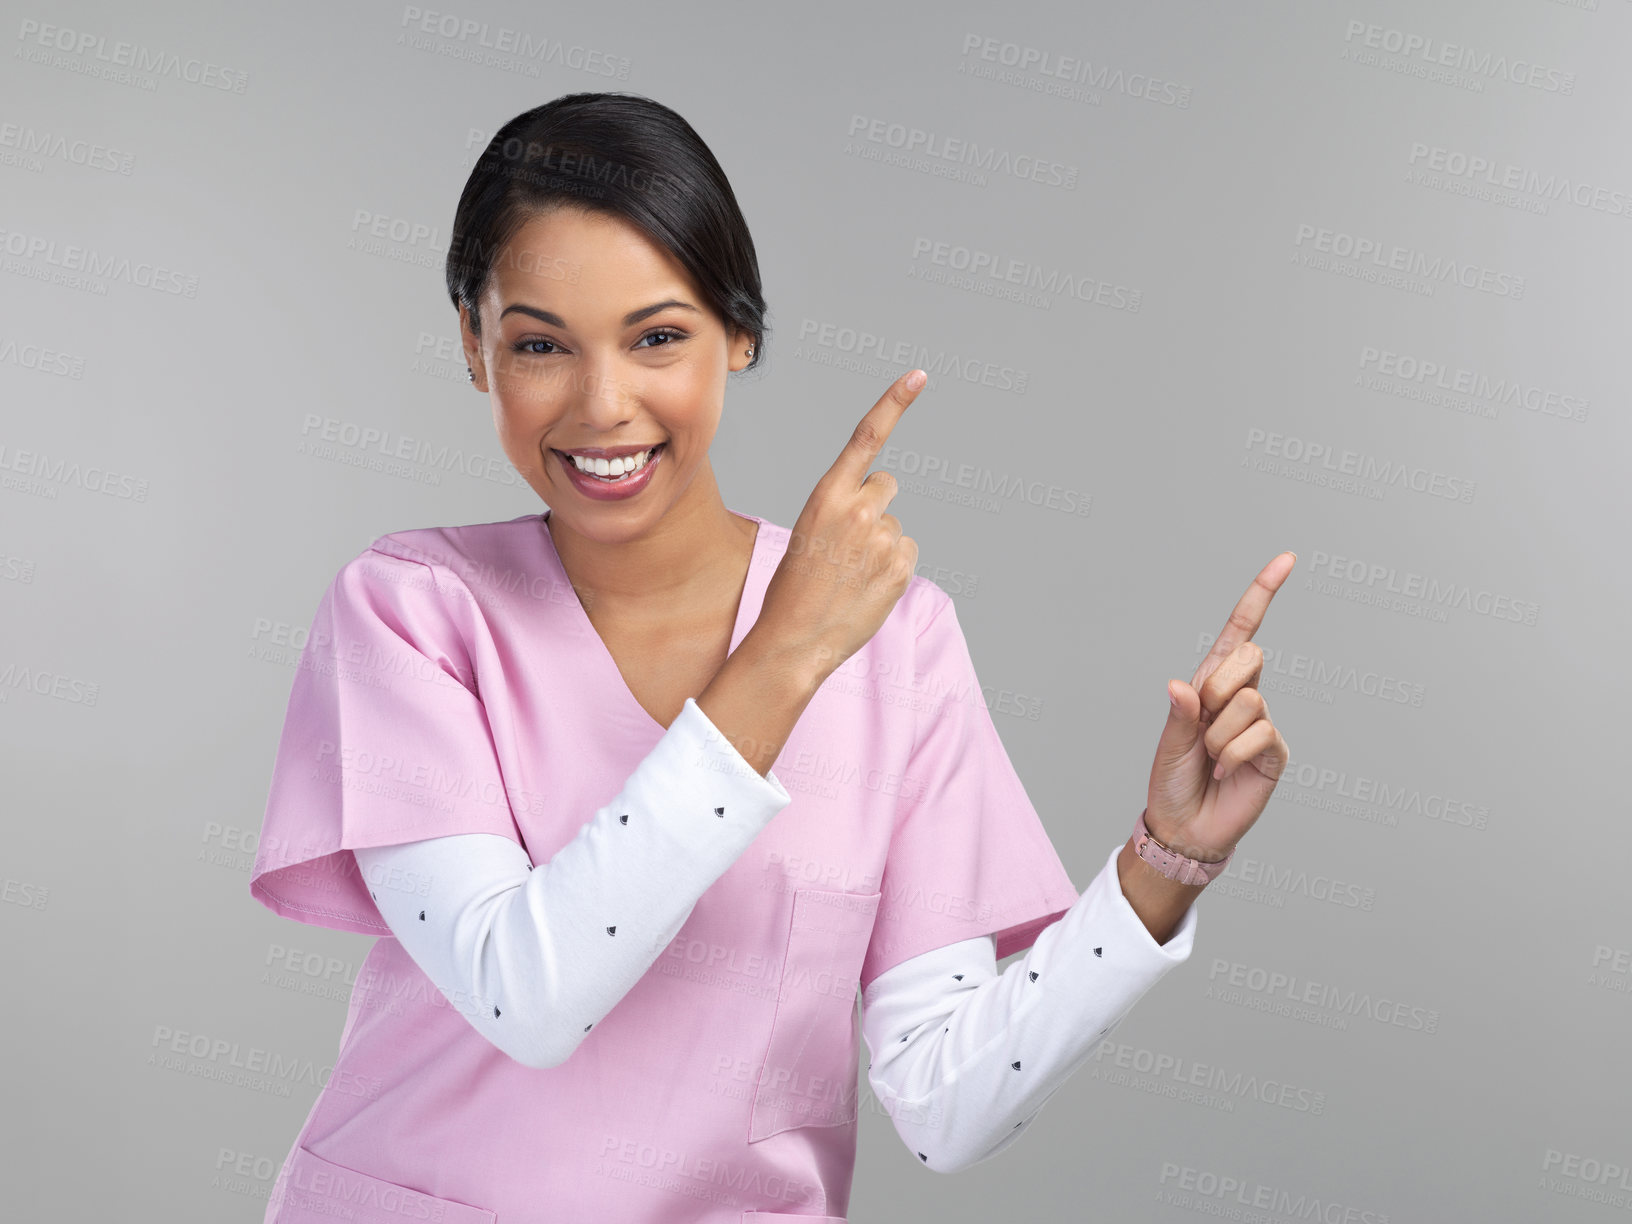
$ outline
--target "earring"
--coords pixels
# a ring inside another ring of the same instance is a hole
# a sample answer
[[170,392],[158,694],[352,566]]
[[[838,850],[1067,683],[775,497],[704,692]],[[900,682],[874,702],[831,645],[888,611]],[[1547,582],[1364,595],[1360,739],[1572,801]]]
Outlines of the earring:
[[474,381],[474,376],[473,369],[467,366],[467,381],[472,382]]
[[746,351],[746,356],[750,361],[753,359],[755,350],[754,346],[750,345]]

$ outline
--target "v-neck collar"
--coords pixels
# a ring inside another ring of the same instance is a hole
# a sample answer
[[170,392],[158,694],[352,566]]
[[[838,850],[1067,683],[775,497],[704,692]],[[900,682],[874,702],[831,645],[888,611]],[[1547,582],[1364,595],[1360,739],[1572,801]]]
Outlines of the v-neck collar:
[[[605,689],[619,694],[632,715],[662,735],[668,729],[656,720],[635,697],[605,642],[589,617],[567,575],[546,522],[550,512],[535,515],[548,563],[573,594],[568,615],[576,619],[595,644],[598,665],[606,675]],[[727,512],[758,524],[751,550],[749,564],[736,611],[728,653],[734,652],[750,626],[748,609],[751,602],[757,602],[756,581],[760,581],[762,553],[766,546],[766,520],[758,516],[735,511],[727,507]]]

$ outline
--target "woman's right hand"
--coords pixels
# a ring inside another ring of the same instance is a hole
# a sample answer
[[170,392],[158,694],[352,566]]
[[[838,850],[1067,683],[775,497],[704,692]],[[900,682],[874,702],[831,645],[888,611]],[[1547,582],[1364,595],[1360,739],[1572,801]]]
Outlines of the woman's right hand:
[[902,534],[902,523],[885,509],[899,488],[893,475],[885,471],[867,472],[905,410],[924,384],[908,385],[923,372],[915,370],[895,381],[861,420],[835,462],[818,483],[790,531],[786,552],[767,586],[760,614],[751,632],[768,647],[800,661],[818,684],[870,640],[908,587],[919,552],[915,540]]

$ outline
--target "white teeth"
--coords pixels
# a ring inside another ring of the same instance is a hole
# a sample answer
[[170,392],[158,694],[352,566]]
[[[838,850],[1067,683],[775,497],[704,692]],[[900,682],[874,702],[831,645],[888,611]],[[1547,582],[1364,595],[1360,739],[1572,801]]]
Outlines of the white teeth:
[[603,477],[618,478],[638,470],[644,466],[652,454],[651,449],[622,458],[608,460],[604,458],[591,458],[575,455],[567,455],[579,471]]

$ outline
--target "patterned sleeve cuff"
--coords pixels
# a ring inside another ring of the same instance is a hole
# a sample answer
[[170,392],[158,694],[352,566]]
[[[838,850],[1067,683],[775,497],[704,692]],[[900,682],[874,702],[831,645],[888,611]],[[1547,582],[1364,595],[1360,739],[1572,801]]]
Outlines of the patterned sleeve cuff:
[[1187,960],[1192,950],[1197,922],[1197,907],[1193,901],[1180,923],[1165,944],[1158,944],[1121,889],[1117,862],[1123,843],[1119,843],[1110,854],[1105,867],[1090,887],[1101,887],[1105,894],[1103,906],[1106,918],[1122,933],[1128,945],[1136,949],[1164,971]]
[[714,795],[725,789],[741,804],[767,820],[792,802],[792,797],[771,769],[763,776],[749,764],[733,744],[718,730],[693,698],[687,696],[681,710],[660,742],[660,763],[693,792]]

